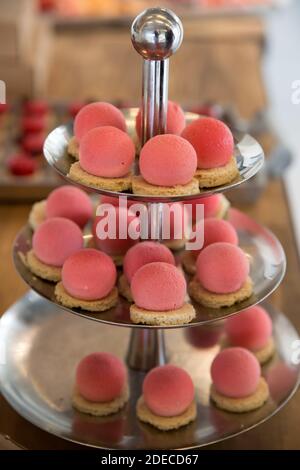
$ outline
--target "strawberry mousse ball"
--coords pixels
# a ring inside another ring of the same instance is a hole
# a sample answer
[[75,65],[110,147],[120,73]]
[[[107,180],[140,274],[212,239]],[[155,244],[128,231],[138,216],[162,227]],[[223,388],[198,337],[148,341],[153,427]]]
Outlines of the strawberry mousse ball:
[[[128,225],[133,224],[138,227],[139,223],[138,218],[126,208],[116,206],[112,206],[110,210],[106,211],[104,216],[96,216],[93,225],[93,234],[96,247],[101,250],[110,255],[123,255],[138,242],[138,239],[131,238]],[[115,220],[116,228],[115,236],[109,236],[108,238],[102,239],[99,235],[105,235],[98,232],[102,232],[101,226],[101,221],[105,222],[106,229],[107,227],[107,222],[110,218],[111,217]],[[124,234],[126,238],[121,238],[120,226],[125,228],[125,232]]]
[[249,308],[238,315],[229,318],[226,322],[225,329],[229,342],[231,346],[239,346],[255,351],[259,350],[265,347],[272,334],[272,322],[266,310],[259,306],[255,306]]
[[62,273],[62,280],[65,290],[72,296],[78,299],[85,300],[96,300],[104,298],[111,292],[115,285],[117,275],[116,268],[111,258],[106,254],[94,249],[82,249],[67,258],[63,266]]
[[214,194],[216,195],[205,197],[197,198],[190,201],[188,201],[184,202],[185,205],[189,205],[189,203],[192,207],[192,221],[195,222],[197,221],[197,205],[203,205],[204,214],[204,218],[212,217],[216,216],[217,213],[222,203],[222,195],[220,194]]
[[224,242],[229,243],[233,245],[238,245],[238,237],[237,233],[235,229],[231,223],[225,220],[212,218],[207,218],[200,222],[194,227],[194,231],[200,230],[204,230],[204,240],[203,247],[198,250],[194,250],[193,253],[196,257],[205,247],[218,242]]
[[48,197],[46,201],[46,218],[63,217],[74,221],[79,227],[83,228],[91,217],[93,213],[93,209],[91,201],[87,194],[80,189],[69,185],[65,185],[53,190]]
[[246,349],[238,347],[233,347],[221,351],[215,358],[211,367],[211,377],[214,386],[219,393],[225,396],[233,398],[242,398],[252,395],[256,390],[258,386],[261,374],[260,364],[254,355]]
[[230,130],[222,121],[208,117],[200,118],[194,121],[185,128],[182,133],[182,137],[191,143],[196,151],[198,160],[197,168],[206,169],[220,167],[225,165],[228,163],[234,152],[234,142],[232,134]]
[[[185,116],[183,111],[181,107],[176,103],[172,101],[168,101],[167,118],[167,123],[166,134],[175,134],[180,135],[183,130],[185,126]],[[141,138],[141,110],[140,108],[136,117],[136,130],[139,138]]]
[[124,363],[117,357],[112,354],[103,352],[97,352],[89,355],[81,360],[77,367],[75,380],[77,389],[80,395],[88,401],[101,403],[105,402],[109,402],[115,399],[121,395],[125,387],[127,379],[127,372]]
[[169,417],[181,415],[191,404],[193,401],[195,393],[193,382],[189,374],[181,368],[173,365],[167,365],[153,368],[147,375],[143,383],[143,398],[148,408],[156,415],[164,417]]
[[104,126],[92,129],[85,134],[80,143],[79,158],[81,168],[90,174],[97,176],[111,178],[122,177],[128,174],[132,166],[135,155],[135,150],[134,143],[126,133],[115,127],[109,126]]
[[40,224],[34,233],[32,240],[32,245],[34,253],[39,260],[44,263],[51,266],[61,267],[67,258],[83,247],[83,237],[80,228],[73,221],[59,217],[54,217]]
[[218,294],[223,294],[235,292],[239,290],[247,279],[249,272],[249,262],[244,252],[238,247],[232,244],[224,242],[219,242],[210,245],[203,249],[198,256],[196,264],[196,271],[198,280],[206,290]]
[[167,311],[179,309],[184,304],[186,292],[186,282],[182,273],[174,265],[163,262],[154,262],[145,265],[138,269],[134,275],[131,282],[131,287],[132,295],[136,305],[140,308],[150,311]]
[[191,181],[195,173],[197,166],[197,156],[193,147],[182,137],[170,134],[158,135],[148,140],[141,150],[139,164],[141,173],[143,177],[148,183],[158,186],[164,186],[185,185]]
[[144,241],[146,242],[141,242],[129,249],[124,258],[123,269],[125,275],[128,282],[131,283],[133,277],[136,272],[143,266],[150,263],[156,262],[160,262],[167,263],[171,265],[175,266],[175,261],[174,257],[172,253],[166,246],[156,242],[148,241]]
[[124,116],[121,111],[110,103],[102,102],[95,102],[87,105],[80,109],[75,118],[74,123],[74,134],[77,140],[80,142],[84,135],[90,130],[94,128],[105,126],[111,126],[119,129],[126,132],[126,124]]

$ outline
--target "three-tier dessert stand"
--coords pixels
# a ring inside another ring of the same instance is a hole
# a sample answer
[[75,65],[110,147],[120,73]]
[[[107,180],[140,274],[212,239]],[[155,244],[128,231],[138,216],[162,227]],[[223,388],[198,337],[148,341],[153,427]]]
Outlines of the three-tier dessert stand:
[[[196,317],[191,324],[173,327],[160,327],[132,324],[129,314],[129,303],[120,297],[118,305],[104,313],[89,313],[79,309],[69,309],[57,304],[54,294],[54,285],[33,275],[22,262],[22,258],[31,247],[32,230],[27,226],[20,231],[14,243],[13,253],[16,270],[32,289],[5,313],[1,320],[0,335],[1,354],[0,375],[1,393],[19,414],[42,429],[62,438],[78,443],[99,448],[120,449],[173,449],[196,448],[231,437],[251,429],[272,416],[291,398],[299,383],[300,365],[295,359],[295,347],[298,343],[298,334],[287,318],[270,305],[263,303],[272,318],[276,356],[263,367],[263,374],[269,384],[270,398],[261,408],[253,412],[238,414],[224,412],[215,407],[209,400],[210,376],[210,364],[222,345],[209,340],[220,330],[224,319],[266,299],[281,282],[285,271],[285,255],[279,242],[271,232],[241,212],[232,208],[227,216],[237,230],[241,247],[246,251],[250,258],[253,294],[248,300],[229,308],[209,309],[192,302],[196,311]],[[132,41],[135,48],[143,57],[143,107],[142,144],[153,135],[165,133],[169,58],[181,44],[183,32],[180,20],[169,9],[148,9],[137,17],[132,26]],[[155,366],[167,362],[178,364],[189,372],[195,384],[198,410],[196,421],[176,431],[163,432],[138,421],[135,410],[145,372]],[[106,351],[114,353],[126,361],[129,369],[130,400],[124,409],[114,415],[98,418],[82,414],[72,409],[71,400],[76,365],[83,356],[93,351]],[[176,201],[186,201],[231,189],[255,175],[263,164],[263,152],[259,144],[249,135],[235,135],[235,150],[240,177],[229,184],[203,191],[198,196],[154,197],[105,191],[94,187],[83,188],[114,197],[125,196],[152,206],[160,239],[161,230],[162,204]],[[72,159],[67,152],[68,142],[72,135],[72,125],[58,127],[45,140],[44,154],[49,164],[67,179]],[[124,111],[129,131],[133,136],[136,108]],[[187,122],[199,116],[187,113]],[[92,235],[87,231],[85,238],[87,242]],[[180,252],[177,257],[180,264]]]

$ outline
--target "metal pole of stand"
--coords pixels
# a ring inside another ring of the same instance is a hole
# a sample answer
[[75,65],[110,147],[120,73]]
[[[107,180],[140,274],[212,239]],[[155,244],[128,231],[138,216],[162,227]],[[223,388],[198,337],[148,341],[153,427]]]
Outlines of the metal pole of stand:
[[[169,64],[169,58],[180,47],[183,37],[183,29],[181,21],[172,11],[162,8],[149,8],[136,17],[132,24],[131,35],[133,46],[143,58],[142,110],[142,146],[153,136],[166,133],[167,122]],[[162,365],[167,362],[164,335],[163,329],[139,328],[133,328],[131,335],[127,358],[127,362],[130,368],[146,371],[158,365]],[[156,203],[155,218],[156,236],[157,240],[162,240],[163,203]]]

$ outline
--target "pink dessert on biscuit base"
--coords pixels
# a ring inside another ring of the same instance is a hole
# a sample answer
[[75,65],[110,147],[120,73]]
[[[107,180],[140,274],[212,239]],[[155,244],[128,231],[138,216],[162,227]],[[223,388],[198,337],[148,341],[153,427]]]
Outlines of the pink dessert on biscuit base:
[[67,258],[63,266],[62,273],[62,282],[56,285],[55,293],[57,300],[63,305],[70,308],[80,308],[91,311],[104,311],[116,305],[118,298],[117,288],[115,286],[117,274],[115,266],[112,259],[106,254],[94,249],[82,249]]
[[43,222],[33,234],[32,243],[32,249],[26,254],[26,262],[30,270],[38,276],[51,281],[58,281],[61,277],[61,269],[66,259],[71,255],[83,247],[83,237],[80,228],[72,221],[68,219],[58,217],[54,217]]
[[194,398],[195,394],[194,386],[190,375],[183,369],[177,366],[169,364],[170,365],[160,366],[153,369],[146,375],[143,384],[143,394],[137,402],[137,413],[138,417],[141,421],[146,422],[162,430],[172,430],[188,424],[196,418],[196,407]]
[[133,192],[137,194],[160,195],[172,195],[199,194],[198,182],[194,178],[197,165],[197,156],[193,146],[180,136],[169,134],[154,136],[142,147],[139,160],[139,165],[141,176],[133,177]]
[[112,126],[126,132],[126,124],[124,116],[120,110],[111,104],[106,102],[95,102],[86,105],[80,109],[75,118],[74,123],[74,134],[77,140],[80,142],[84,135],[90,130],[97,127],[108,126]]
[[73,397],[73,406],[80,411],[98,416],[108,415],[116,412],[123,407],[128,399],[127,373],[125,365],[119,358],[112,354],[103,352],[96,352],[84,357],[79,363],[76,370],[75,385],[75,389]]
[[186,282],[184,276],[180,270],[171,264],[163,262],[154,262],[143,265],[136,271],[131,281],[131,290],[134,303],[130,308],[130,314],[131,320],[135,323],[142,323],[156,325],[167,325],[182,324],[190,322],[195,316],[195,311],[192,305],[185,301],[186,293]]
[[85,226],[92,216],[93,212],[92,202],[86,193],[80,189],[70,185],[63,185],[51,191],[46,200],[42,200],[33,204],[29,217],[29,224],[34,231],[44,220],[56,217],[61,217],[72,220],[81,228]]
[[261,370],[259,362],[253,354],[246,349],[238,347],[233,347],[221,351],[215,358],[211,367],[211,376],[212,380],[211,397],[217,406],[228,411],[237,412],[244,412],[253,410],[261,406],[268,399],[269,393],[267,383],[261,376]]
[[209,117],[204,117],[194,121],[185,128],[181,135],[190,142],[196,151],[197,155],[197,171],[196,175],[199,181],[200,187],[210,187],[219,186],[227,183],[234,179],[239,174],[234,156],[234,141],[233,136],[229,128],[221,121],[217,119]]
[[133,299],[130,285],[135,273],[144,265],[155,262],[161,262],[168,263],[174,266],[175,264],[175,260],[171,251],[165,246],[157,242],[145,241],[137,244],[129,249],[124,257],[123,272],[119,279],[119,288],[120,292],[128,301],[132,302]]
[[130,137],[124,131],[112,126],[95,127],[89,131],[80,139],[79,154],[79,161],[72,164],[69,173],[69,177],[76,182],[90,186],[113,191],[122,191],[131,189],[131,171],[135,155],[135,147]]
[[245,253],[236,245],[226,242],[218,242],[209,245],[200,251],[196,263],[196,277],[189,283],[189,292],[193,299],[205,306],[213,308],[218,308],[232,305],[250,297],[252,293],[252,282],[249,276],[249,262]]
[[246,348],[253,352],[261,364],[267,362],[273,355],[275,351],[274,342],[272,336],[272,322],[266,310],[260,306],[253,306],[234,316],[228,319],[225,324],[225,330],[227,337],[227,341],[230,346],[237,346]]

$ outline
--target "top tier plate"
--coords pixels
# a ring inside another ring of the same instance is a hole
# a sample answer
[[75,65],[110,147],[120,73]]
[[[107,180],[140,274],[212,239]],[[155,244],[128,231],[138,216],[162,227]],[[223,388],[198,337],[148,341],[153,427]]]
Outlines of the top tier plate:
[[[61,125],[53,130],[48,136],[45,141],[44,148],[44,154],[49,165],[53,168],[71,184],[75,184],[85,189],[90,189],[97,193],[113,197],[128,196],[132,200],[147,202],[168,202],[192,200],[201,197],[205,197],[217,193],[224,192],[238,186],[252,177],[259,171],[264,162],[264,154],[260,145],[254,138],[247,134],[234,134],[235,142],[235,154],[240,176],[228,184],[212,188],[202,189],[200,193],[196,195],[178,196],[160,196],[138,195],[128,192],[117,192],[100,189],[91,185],[88,186],[77,183],[68,177],[70,167],[75,160],[67,153],[68,143],[73,134],[72,125]],[[126,119],[128,131],[131,137],[135,138],[135,119],[138,109],[135,108],[123,110]],[[191,122],[200,116],[193,113],[185,113],[187,123]],[[135,174],[138,174],[138,165],[135,165]]]

